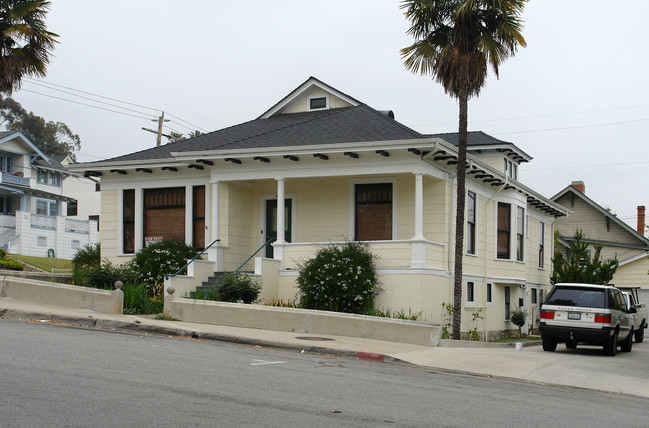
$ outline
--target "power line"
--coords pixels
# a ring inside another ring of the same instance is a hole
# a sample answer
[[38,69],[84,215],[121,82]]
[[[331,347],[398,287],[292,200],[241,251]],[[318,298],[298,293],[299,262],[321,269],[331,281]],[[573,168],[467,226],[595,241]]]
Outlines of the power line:
[[[644,105],[641,105],[611,108],[590,110],[572,112],[556,113],[539,115],[527,116],[522,116],[510,118],[491,119],[481,120],[471,120],[470,123],[480,123],[489,122],[508,121],[530,119],[539,118],[563,116],[583,114],[592,113],[622,110],[649,107],[649,103]],[[421,127],[433,126],[457,124],[457,122],[447,122],[443,123],[439,123],[427,125],[414,125],[417,126],[423,126]]]
[[25,89],[20,90],[23,91],[40,95],[73,103],[93,108],[107,111],[129,116],[138,118],[146,120],[151,120],[151,117],[146,117],[118,111],[88,104],[51,95]]
[[643,161],[639,162],[635,162],[615,163],[588,165],[577,165],[563,166],[540,168],[535,168],[525,169],[525,173],[533,171],[555,170],[560,169],[568,169],[583,168],[606,167],[618,166],[635,165],[649,164],[649,161]]
[[79,95],[66,91],[60,89],[52,88],[42,84],[34,82],[29,83],[36,85],[52,90],[60,92],[77,97],[84,99],[118,108],[129,111],[137,113],[146,115],[147,113],[132,109],[109,103],[102,101],[96,100],[92,98]]
[[[116,99],[92,93],[61,85],[42,81],[38,81],[42,84],[44,84],[59,87],[70,90],[101,98],[107,99],[113,101],[119,102],[125,104],[157,111],[161,111],[162,109],[153,108]],[[24,77],[24,79],[32,83],[34,83],[38,80],[28,77]]]
[[203,132],[210,132],[198,126],[184,120],[172,114],[168,113],[168,115],[177,119],[193,127],[194,128],[189,128],[175,121],[172,121],[172,122],[184,127],[188,129],[191,129],[192,131],[199,130]]
[[[77,89],[66,86],[48,82],[40,81],[26,77],[24,79],[30,83],[44,87],[48,89],[66,93],[73,96],[90,100],[94,102],[105,104],[114,107],[142,114],[148,114],[140,111],[130,109],[90,98],[57,89],[49,86],[58,87],[92,96],[109,100],[124,104],[156,111],[163,111],[163,109],[154,108],[124,101]],[[200,130],[203,132],[208,132],[203,128],[193,124],[179,117],[167,112],[167,115],[176,118],[176,119],[189,125],[187,126],[175,121],[171,121],[191,131]],[[50,96],[49,95],[23,89],[28,92],[36,93],[41,95]],[[61,98],[52,97],[66,101],[73,102],[73,101]],[[86,105],[88,104],[78,103],[77,104]]]
[[649,121],[649,118],[641,119],[625,121],[602,123],[600,124],[584,125],[568,127],[554,128],[549,128],[523,131],[505,132],[493,133],[499,135],[507,135],[528,133],[541,132],[553,131],[562,130],[581,129],[598,127],[615,125],[642,122]]

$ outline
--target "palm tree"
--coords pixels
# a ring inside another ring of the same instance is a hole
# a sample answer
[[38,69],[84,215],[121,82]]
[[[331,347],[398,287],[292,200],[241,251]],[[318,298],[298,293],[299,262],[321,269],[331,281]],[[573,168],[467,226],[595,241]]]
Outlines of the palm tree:
[[50,52],[57,42],[58,35],[48,31],[44,19],[50,7],[50,2],[43,0],[0,0],[0,92],[10,94],[21,86],[21,79],[26,75],[31,76],[44,77],[46,73],[46,68],[50,58]]
[[401,56],[407,69],[414,73],[429,74],[442,84],[446,93],[459,100],[459,124],[457,178],[457,201],[455,253],[453,339],[460,340],[462,293],[462,268],[464,241],[464,225],[468,98],[478,94],[485,83],[489,64],[497,77],[500,64],[509,57],[514,55],[519,45],[524,47],[526,43],[522,35],[522,21],[519,16],[528,0],[404,0],[400,6],[411,25],[407,33],[415,38],[415,43],[401,50]]

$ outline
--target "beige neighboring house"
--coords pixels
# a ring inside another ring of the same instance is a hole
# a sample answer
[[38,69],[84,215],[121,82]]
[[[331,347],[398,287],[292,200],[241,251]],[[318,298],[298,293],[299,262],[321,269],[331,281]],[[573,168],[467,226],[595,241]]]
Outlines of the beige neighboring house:
[[640,298],[641,303],[649,303],[649,239],[644,235],[645,229],[645,206],[637,206],[637,228],[633,229],[614,214],[591,199],[586,194],[585,184],[580,181],[576,181],[551,198],[556,202],[571,210],[573,214],[568,217],[558,218],[555,225],[560,234],[559,241],[565,252],[576,230],[581,230],[587,243],[591,245],[603,245],[602,258],[607,259],[617,258],[619,264],[611,284],[620,287],[641,287]]
[[[297,291],[298,262],[313,255],[320,247],[348,241],[365,241],[376,256],[383,286],[375,305],[393,310],[422,311],[424,319],[439,323],[443,317],[441,302],[452,302],[454,252],[457,134],[422,135],[396,121],[391,111],[378,111],[312,76],[256,119],[194,138],[97,162],[70,165],[71,171],[102,179],[102,256],[115,263],[126,262],[149,242],[170,237],[202,248],[219,239],[207,252],[207,261],[192,263],[188,276],[169,279],[179,297],[193,289],[214,272],[233,271],[253,255],[242,269],[253,272],[263,282],[262,298],[294,299]],[[517,328],[509,321],[510,311],[520,305],[531,312],[530,325],[538,318],[539,293],[550,288],[554,220],[569,211],[518,181],[518,173],[531,158],[512,143],[501,141],[480,132],[469,133],[466,242],[464,257],[462,332],[476,328],[492,335]],[[471,313],[480,312],[484,318],[473,323]],[[264,244],[275,237],[273,245]]]
[[0,131],[0,247],[14,254],[71,259],[79,248],[91,242],[98,242],[96,221],[74,219],[67,216],[68,205],[75,200],[64,191],[65,182],[71,177],[69,171],[61,164],[43,153],[19,131]]

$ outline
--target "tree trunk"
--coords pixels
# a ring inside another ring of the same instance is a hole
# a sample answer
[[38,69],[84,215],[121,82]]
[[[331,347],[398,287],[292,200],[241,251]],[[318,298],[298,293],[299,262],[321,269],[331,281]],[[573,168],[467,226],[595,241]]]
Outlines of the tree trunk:
[[462,295],[463,256],[464,252],[465,193],[466,163],[468,115],[468,95],[460,95],[459,100],[459,125],[458,148],[456,212],[455,257],[454,287],[453,335],[453,340],[461,340]]

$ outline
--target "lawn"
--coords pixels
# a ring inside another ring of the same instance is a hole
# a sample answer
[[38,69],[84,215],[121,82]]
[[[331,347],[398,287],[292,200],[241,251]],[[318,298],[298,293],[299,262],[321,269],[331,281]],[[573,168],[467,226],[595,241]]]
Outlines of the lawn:
[[21,262],[25,263],[45,271],[50,272],[54,269],[54,273],[70,273],[72,269],[72,261],[70,260],[43,257],[23,256],[25,255],[6,254],[10,257]]

